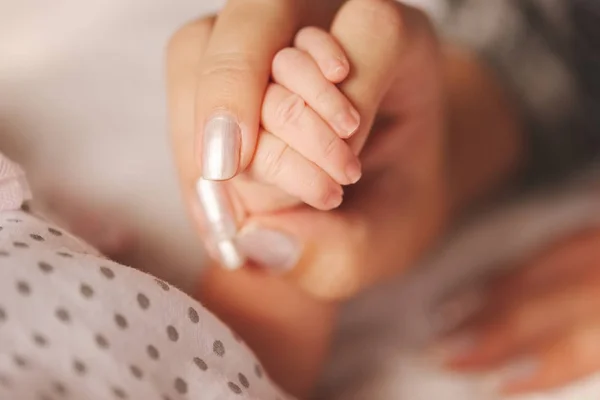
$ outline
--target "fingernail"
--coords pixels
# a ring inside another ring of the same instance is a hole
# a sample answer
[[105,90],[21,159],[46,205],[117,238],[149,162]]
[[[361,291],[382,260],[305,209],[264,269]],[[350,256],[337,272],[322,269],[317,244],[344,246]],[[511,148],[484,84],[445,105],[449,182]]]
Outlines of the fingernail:
[[235,119],[231,116],[226,114],[220,114],[212,117],[205,125],[203,135],[202,158],[202,175],[205,179],[212,180],[226,180],[232,178],[238,170],[240,161],[241,141],[241,130],[239,125]]
[[301,255],[302,248],[300,244],[296,239],[289,235],[280,231],[265,228],[255,227],[249,227],[241,231],[237,239],[237,244],[247,257],[260,266],[275,272],[284,272],[293,268],[297,263]]
[[348,181],[352,184],[356,183],[361,177],[362,175],[362,168],[359,159],[355,159],[349,163],[346,167],[346,170],[345,170]]
[[241,253],[236,244],[233,240],[221,240],[215,243],[215,248],[218,253],[220,261],[223,267],[230,270],[235,270],[241,268],[244,264],[246,260],[243,254]]
[[339,58],[329,64],[331,65],[328,68],[329,72],[329,76],[336,80],[341,79],[347,74],[349,67],[348,61],[344,58]]
[[443,334],[449,332],[457,327],[468,319],[482,309],[485,303],[485,292],[480,288],[465,291],[442,302],[432,313],[432,325],[435,334]]
[[341,113],[336,116],[334,122],[334,127],[340,136],[344,138],[348,138],[357,130],[359,125],[360,117],[357,111],[352,108],[349,110]]
[[341,205],[341,204],[343,200],[343,190],[339,185],[336,189],[332,189],[327,196],[324,202],[325,208],[328,210],[336,208]]
[[205,217],[210,240],[212,242],[220,260],[223,266],[228,269],[236,269],[242,267],[245,261],[243,255],[237,248],[234,241],[237,231],[237,225],[229,199],[223,183],[211,181],[203,179],[198,179],[196,186],[198,199]]
[[502,392],[509,391],[513,388],[529,380],[536,374],[539,369],[539,363],[536,359],[530,358],[523,358],[502,367],[498,370],[490,373],[484,378],[485,386],[495,392]]

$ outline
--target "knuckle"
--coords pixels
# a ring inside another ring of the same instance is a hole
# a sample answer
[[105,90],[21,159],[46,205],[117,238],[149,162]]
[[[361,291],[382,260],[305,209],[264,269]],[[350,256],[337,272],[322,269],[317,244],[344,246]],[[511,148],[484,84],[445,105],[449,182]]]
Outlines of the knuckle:
[[279,75],[293,70],[294,66],[298,64],[303,58],[303,53],[294,48],[287,47],[277,52],[273,59],[273,63],[272,67],[275,75]]
[[333,135],[324,139],[323,148],[322,146],[323,152],[323,157],[327,159],[328,158],[332,157],[341,150],[342,145],[344,144],[341,139],[334,135]]
[[178,29],[168,41],[166,51],[168,58],[176,57],[183,52],[189,51],[191,47],[197,52],[203,52],[207,44],[214,25],[215,20],[215,16],[209,16],[189,23]]
[[405,26],[404,21],[403,14],[400,7],[395,0],[361,0],[355,2],[354,12],[356,16],[356,27],[362,31],[366,32],[383,39],[390,39],[397,40],[403,35]]
[[323,32],[320,28],[313,26],[307,26],[300,29],[296,36],[297,40],[302,40],[306,38],[310,38],[319,35]]
[[281,175],[285,165],[286,154],[289,152],[289,148],[284,142],[270,142],[273,144],[265,149],[260,159],[261,165],[262,163],[261,173],[264,179],[269,182],[274,182]]
[[297,123],[300,119],[304,113],[306,109],[306,103],[299,95],[292,93],[278,105],[275,112],[277,124],[281,126],[298,124]]
[[217,79],[225,85],[235,85],[250,81],[255,77],[258,71],[255,67],[255,63],[251,55],[240,52],[225,52],[211,56],[209,60],[205,59],[200,68],[198,74],[198,79],[211,81]]

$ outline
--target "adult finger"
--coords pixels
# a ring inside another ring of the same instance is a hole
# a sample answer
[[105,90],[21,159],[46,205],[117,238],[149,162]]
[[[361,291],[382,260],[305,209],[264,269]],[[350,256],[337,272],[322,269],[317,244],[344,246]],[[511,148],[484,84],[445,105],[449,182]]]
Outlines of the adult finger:
[[195,113],[197,134],[196,143],[202,176],[209,180],[226,180],[233,177],[248,165],[253,156],[258,135],[262,100],[269,80],[271,63],[275,54],[292,40],[299,18],[295,0],[230,0],[218,18],[197,71],[197,89]]
[[232,241],[236,232],[234,211],[228,201],[228,195],[225,188],[219,183],[202,180],[197,182],[198,177],[194,154],[191,150],[194,140],[194,105],[195,91],[194,86],[199,58],[203,54],[214,23],[214,18],[206,18],[186,25],[176,33],[169,44],[167,56],[167,71],[168,97],[171,128],[172,144],[184,198],[188,203],[188,207],[204,238],[209,252],[224,265],[229,268],[238,268],[244,263],[243,257],[236,249]]
[[565,334],[555,340],[543,342],[531,351],[525,357],[514,364],[505,367],[493,378],[503,394],[510,395],[543,391],[563,386],[581,379],[600,370],[600,323],[596,320],[591,320],[575,326]]
[[421,12],[413,8],[402,5],[393,0],[349,0],[336,16],[331,31],[343,48],[350,63],[350,76],[339,86],[358,111],[361,118],[361,125],[350,141],[355,153],[359,153],[365,143],[382,99],[387,94],[397,77],[402,57],[411,42],[424,43],[418,37],[424,35],[433,35],[427,17]]
[[521,297],[505,306],[496,307],[492,304],[486,308],[489,317],[480,316],[479,321],[469,325],[459,333],[453,336],[446,345],[449,366],[458,369],[472,369],[487,368],[505,360],[515,357],[526,348],[562,331],[567,327],[594,316],[600,306],[600,296],[598,296],[598,280],[580,282],[579,284],[547,292],[542,295],[533,295],[529,298]]

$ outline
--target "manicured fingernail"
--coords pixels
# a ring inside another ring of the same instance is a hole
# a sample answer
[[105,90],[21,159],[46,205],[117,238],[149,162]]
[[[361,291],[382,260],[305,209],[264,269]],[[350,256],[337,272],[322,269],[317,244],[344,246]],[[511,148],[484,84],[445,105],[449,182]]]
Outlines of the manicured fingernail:
[[507,392],[519,386],[523,383],[531,379],[539,370],[539,363],[536,359],[530,358],[523,358],[502,367],[498,370],[490,373],[485,377],[485,386],[496,392]]
[[433,311],[432,318],[433,329],[436,334],[443,334],[449,332],[457,327],[483,308],[485,301],[485,294],[482,289],[478,288],[462,292],[444,301]]
[[360,121],[360,117],[357,111],[352,108],[351,109],[341,113],[336,116],[334,122],[334,127],[339,135],[344,138],[350,137],[358,128]]
[[244,265],[244,257],[237,248],[234,241],[237,231],[237,225],[233,211],[223,183],[211,181],[203,179],[199,179],[196,185],[198,199],[205,217],[210,240],[214,247],[223,266],[228,269],[237,269]]
[[205,179],[212,180],[226,180],[231,178],[237,173],[240,161],[241,141],[241,130],[239,125],[233,117],[227,114],[220,114],[212,117],[205,125],[203,135],[202,158],[202,175]]
[[247,257],[260,266],[275,272],[284,272],[293,268],[297,263],[301,255],[302,248],[300,244],[296,239],[289,235],[280,231],[265,228],[255,227],[250,227],[241,231],[237,239],[237,244]]
[[361,177],[362,175],[362,167],[359,160],[358,159],[354,159],[346,166],[346,170],[345,170],[348,181],[352,184],[356,183]]
[[221,240],[215,243],[215,248],[218,253],[221,265],[227,269],[233,270],[241,268],[245,263],[246,260],[244,255],[239,250],[236,243],[232,240]]

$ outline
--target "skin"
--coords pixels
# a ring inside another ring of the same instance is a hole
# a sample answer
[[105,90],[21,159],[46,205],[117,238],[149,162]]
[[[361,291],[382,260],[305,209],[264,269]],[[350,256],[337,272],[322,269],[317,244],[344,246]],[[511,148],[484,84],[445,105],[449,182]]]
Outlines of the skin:
[[504,379],[501,384],[502,391],[508,394],[517,394],[552,389],[588,376],[600,369],[600,351],[597,344],[600,340],[600,321],[598,311],[600,307],[600,274],[597,261],[600,257],[600,230],[592,229],[553,244],[529,260],[514,273],[507,275],[495,282],[488,288],[485,306],[455,334],[459,338],[468,335],[474,339],[472,346],[448,358],[447,362],[450,367],[460,371],[484,370],[493,369],[525,359],[530,360],[534,368],[523,375]]

